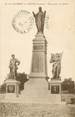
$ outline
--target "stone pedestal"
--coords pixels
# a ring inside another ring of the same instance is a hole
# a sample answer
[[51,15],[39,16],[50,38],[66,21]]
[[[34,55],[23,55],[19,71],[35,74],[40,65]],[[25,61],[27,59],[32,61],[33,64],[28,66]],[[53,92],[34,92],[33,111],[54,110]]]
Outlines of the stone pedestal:
[[44,35],[42,34],[37,34],[35,37],[34,41],[33,39],[33,47],[32,60],[31,67],[30,78],[46,78],[47,76],[47,42]]
[[49,84],[50,84],[50,93],[53,94],[61,94],[61,80],[53,80],[55,79],[51,80]]
[[[49,78],[48,85],[48,89],[50,92],[51,97],[53,97],[50,99],[54,101],[53,102],[53,103],[60,104],[61,104],[62,100],[61,102],[61,80],[56,80],[54,79],[50,80]],[[53,100],[53,99],[54,99],[55,100]]]
[[[14,97],[12,96],[17,97],[18,97],[20,92],[19,86],[20,82],[15,80],[16,79],[8,79],[5,81],[6,87],[6,95],[11,98]],[[12,97],[10,97],[11,95]]]

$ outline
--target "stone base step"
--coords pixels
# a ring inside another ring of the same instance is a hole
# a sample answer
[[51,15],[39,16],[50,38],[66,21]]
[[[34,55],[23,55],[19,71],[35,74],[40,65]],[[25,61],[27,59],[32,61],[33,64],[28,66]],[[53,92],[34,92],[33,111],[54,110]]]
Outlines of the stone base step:
[[11,96],[10,97],[7,93],[7,96],[4,97],[6,97],[5,100],[2,101],[8,102],[21,103],[30,103],[45,104],[61,104],[61,94],[50,94],[50,90],[48,90],[48,82],[44,79],[40,79],[42,78],[38,79],[31,79],[27,82],[25,84],[24,89],[19,96],[20,97],[13,96],[15,97]]
[[61,100],[61,95],[53,94],[51,94],[47,97],[40,97],[42,98],[38,97],[31,97],[33,96],[29,97],[20,95],[19,97],[7,97],[9,98],[6,97],[2,100],[0,102],[5,102],[9,103],[7,102],[14,103],[29,103],[34,104],[32,103],[39,104],[61,104],[62,103]]
[[21,94],[22,99],[23,97],[24,102],[37,103],[46,103],[44,104],[48,103],[46,104],[52,104],[52,103],[56,104],[60,104],[61,102],[61,94],[50,94],[50,90],[48,90],[48,82],[44,79],[40,78],[40,79],[35,78],[37,79],[31,79],[25,84],[23,92]]

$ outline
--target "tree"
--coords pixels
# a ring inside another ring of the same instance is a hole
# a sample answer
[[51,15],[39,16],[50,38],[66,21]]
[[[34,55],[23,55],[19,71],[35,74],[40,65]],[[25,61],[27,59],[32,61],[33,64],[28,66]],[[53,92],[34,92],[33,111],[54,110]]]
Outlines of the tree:
[[6,91],[6,84],[3,83],[0,87],[0,93],[5,93]]
[[27,80],[28,82],[27,75],[28,74],[22,73],[18,73],[16,79],[18,81],[20,81],[20,90],[23,90],[24,88],[24,84]]
[[62,83],[62,89],[63,91],[67,90],[69,94],[70,93],[75,93],[74,82],[72,79],[73,78],[67,78],[69,79],[64,79],[64,81]]

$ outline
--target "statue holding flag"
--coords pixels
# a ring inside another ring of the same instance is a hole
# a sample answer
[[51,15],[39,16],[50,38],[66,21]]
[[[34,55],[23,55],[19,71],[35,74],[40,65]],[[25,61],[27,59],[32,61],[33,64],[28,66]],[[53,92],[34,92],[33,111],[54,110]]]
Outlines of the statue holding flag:
[[53,79],[60,79],[61,67],[61,65],[62,53],[58,53],[54,54],[52,52],[51,56],[50,63],[53,63],[52,67],[52,71]]

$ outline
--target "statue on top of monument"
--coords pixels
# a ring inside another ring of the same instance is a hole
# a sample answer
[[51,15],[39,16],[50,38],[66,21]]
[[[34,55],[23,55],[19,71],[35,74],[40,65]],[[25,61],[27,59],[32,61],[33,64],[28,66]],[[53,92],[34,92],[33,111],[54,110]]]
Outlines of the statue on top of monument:
[[46,12],[45,10],[43,13],[42,8],[43,7],[39,7],[39,11],[36,15],[33,11],[33,16],[34,16],[37,29],[37,33],[43,33],[44,29],[44,25]]
[[17,72],[18,66],[20,63],[21,62],[17,59],[16,59],[14,54],[11,55],[12,59],[11,57],[9,65],[10,71],[10,79],[16,79]]
[[54,54],[52,52],[51,56],[50,63],[53,63],[52,68],[52,72],[53,76],[52,79],[60,79],[61,66],[62,53],[58,53]]

